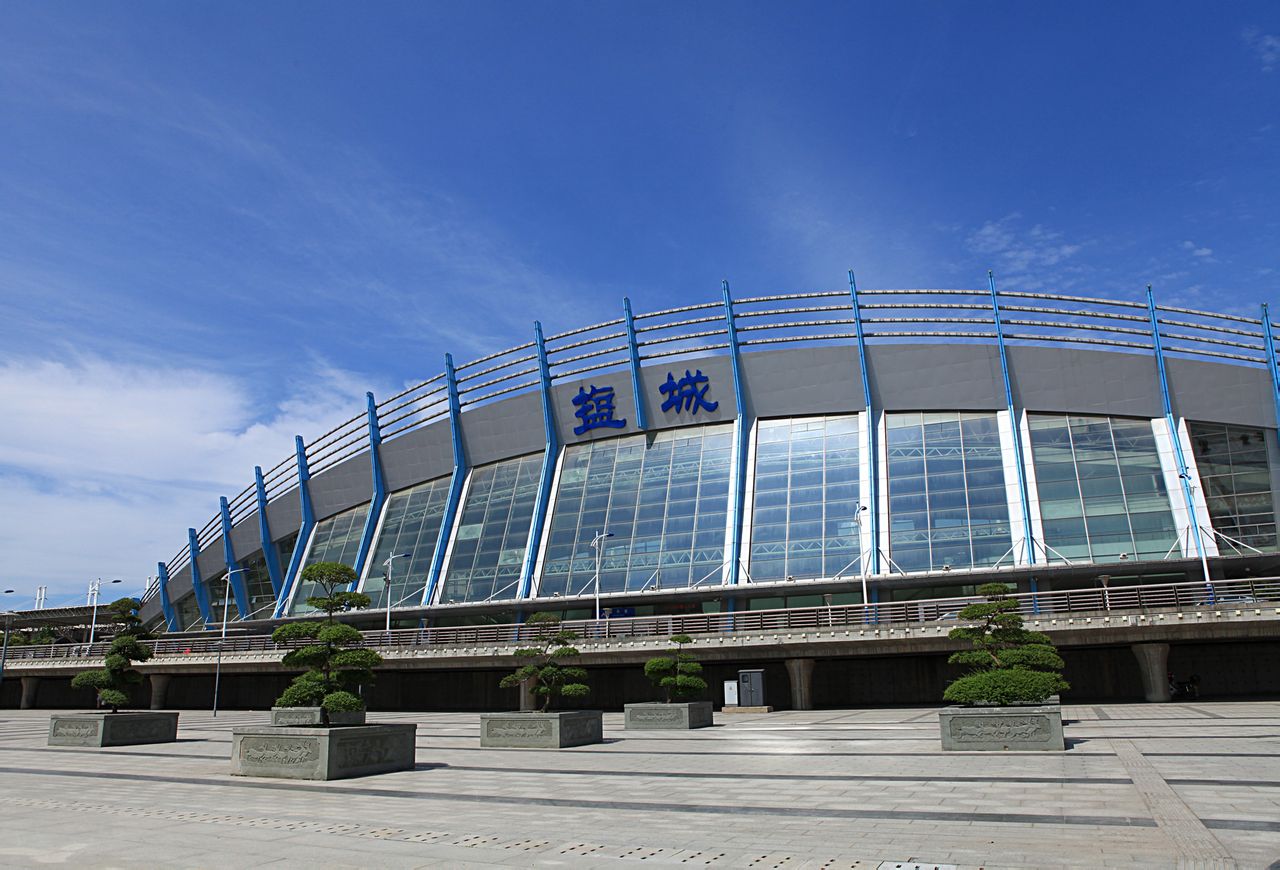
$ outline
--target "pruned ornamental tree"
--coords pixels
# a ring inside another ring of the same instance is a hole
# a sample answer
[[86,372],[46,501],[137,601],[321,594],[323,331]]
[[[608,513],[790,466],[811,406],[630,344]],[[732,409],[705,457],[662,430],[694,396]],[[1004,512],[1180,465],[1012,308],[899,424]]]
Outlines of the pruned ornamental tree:
[[586,683],[588,676],[584,668],[562,663],[563,659],[574,659],[580,651],[571,644],[579,638],[577,634],[561,627],[561,617],[552,613],[539,612],[529,616],[524,628],[531,631],[534,646],[515,650],[515,656],[530,660],[500,680],[501,688],[515,688],[528,681],[532,692],[539,700],[539,712],[547,712],[556,698],[581,698],[589,695],[590,689]]
[[706,681],[701,677],[702,667],[695,659],[693,655],[684,651],[685,646],[693,643],[693,639],[686,634],[672,636],[669,640],[677,646],[660,656],[649,659],[644,666],[644,672],[647,678],[663,691],[665,703],[690,700],[701,694],[708,687]]
[[143,674],[132,667],[134,663],[146,661],[152,657],[152,650],[141,642],[151,637],[143,631],[137,612],[142,604],[137,598],[123,597],[104,607],[105,622],[117,625],[114,637],[108,649],[103,669],[83,672],[74,677],[71,684],[74,688],[95,690],[99,706],[109,706],[112,713],[118,713],[120,706],[128,704],[130,697],[130,689],[143,681]]
[[321,587],[325,594],[307,597],[307,604],[327,616],[323,621],[312,620],[287,623],[274,630],[272,640],[278,643],[308,641],[306,645],[290,650],[281,661],[286,667],[307,669],[297,677],[277,700],[277,707],[320,707],[328,712],[359,711],[365,708],[364,702],[354,691],[372,680],[374,668],[383,661],[375,651],[359,647],[363,637],[358,630],[334,619],[337,612],[368,607],[371,601],[367,595],[344,590],[358,579],[352,567],[333,562],[320,562],[308,566],[302,571],[301,582]]
[[1000,583],[981,585],[976,592],[987,600],[966,606],[959,613],[959,618],[977,624],[953,629],[948,633],[951,639],[969,641],[973,648],[953,653],[948,663],[968,666],[972,671],[950,683],[944,693],[944,698],[954,703],[1002,705],[1020,703],[1041,703],[1051,696],[1070,687],[1061,675],[1064,663],[1050,640],[1045,634],[1024,629],[1022,617],[1017,613],[1018,602],[1008,597],[1005,585]]

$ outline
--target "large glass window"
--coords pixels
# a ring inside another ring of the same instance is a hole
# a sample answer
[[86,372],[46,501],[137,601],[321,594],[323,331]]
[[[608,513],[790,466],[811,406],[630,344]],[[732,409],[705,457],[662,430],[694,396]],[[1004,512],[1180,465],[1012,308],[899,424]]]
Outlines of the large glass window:
[[[1208,423],[1189,422],[1188,428],[1209,514],[1215,530],[1253,548],[1274,551],[1278,546],[1267,448],[1263,430],[1257,428]],[[1220,541],[1220,551],[1229,552],[1233,547],[1245,553],[1249,551],[1228,541]]]
[[445,602],[516,598],[532,517],[536,502],[542,457],[540,453],[473,469],[464,508],[458,523],[440,600]]
[[1045,544],[1051,548],[1049,559],[1116,561],[1124,558],[1163,559],[1177,538],[1151,424],[1148,420],[1052,415],[1028,415]]
[[902,572],[991,566],[1010,552],[1011,538],[999,435],[994,413],[899,413],[886,415],[890,536],[890,558]]
[[240,561],[240,566],[245,572],[238,576],[245,582],[249,598],[249,610],[252,618],[269,618],[275,602],[275,597],[265,559],[260,550],[250,557]]
[[371,599],[373,608],[386,608],[384,561],[395,554],[408,554],[406,558],[397,558],[391,564],[391,606],[418,603],[429,572],[449,492],[450,478],[444,477],[394,494],[389,498],[385,517],[371,561],[364,589]]
[[[324,520],[317,525],[303,566],[324,562],[336,562],[354,567],[370,505],[366,503]],[[322,593],[322,589],[314,584],[302,583],[300,574],[296,584],[296,591],[293,597],[290,612],[296,614],[313,611],[306,603],[306,598]]]
[[753,582],[830,577],[859,570],[860,546],[858,531],[859,468],[858,421],[854,416],[762,420],[757,424],[752,520],[748,571]]
[[201,630],[205,627],[194,592],[190,592],[174,604],[179,631]]
[[600,585],[605,592],[690,586],[701,582],[718,583],[725,556],[732,425],[718,425],[698,428],[669,430],[568,446],[563,462],[539,589],[539,596],[585,594],[593,591],[597,555],[590,542],[601,531],[612,533],[602,551]]

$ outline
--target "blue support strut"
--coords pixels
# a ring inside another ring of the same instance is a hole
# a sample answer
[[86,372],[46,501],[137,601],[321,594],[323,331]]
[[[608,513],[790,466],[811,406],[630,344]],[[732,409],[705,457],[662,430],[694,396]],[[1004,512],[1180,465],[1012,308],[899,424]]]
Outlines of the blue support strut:
[[[865,408],[865,425],[867,429],[870,469],[867,494],[863,504],[867,506],[869,532],[872,543],[869,555],[869,566],[859,565],[860,571],[869,575],[877,575],[880,569],[878,477],[878,427],[872,393],[869,383],[869,371],[866,347],[854,272],[849,269],[848,276]],[[861,540],[858,545],[861,555]]]
[[445,353],[445,368],[449,418],[453,455],[453,470],[448,494],[433,554],[430,570],[421,601],[422,606],[430,604],[442,573],[445,554],[460,503],[461,492],[467,475],[467,463],[461,428],[460,408],[455,367],[451,354]]
[[262,470],[260,466],[254,466],[257,507],[261,544],[264,558],[267,568],[272,588],[273,594],[278,598],[283,587],[283,577],[276,548],[271,535],[267,514],[267,508],[268,502]]
[[207,588],[202,580],[198,563],[198,558],[200,550],[197,533],[194,528],[188,528],[190,569],[193,589],[199,611],[206,628],[213,624],[213,622]]
[[373,539],[387,496],[385,477],[380,457],[381,438],[376,403],[372,392],[367,392],[367,405],[372,473],[372,497],[354,566],[357,577],[348,591],[354,591],[364,575],[365,565],[373,546]]
[[629,298],[624,297],[623,303],[624,309],[624,318],[628,342],[632,386],[633,388],[637,426],[642,431],[648,431],[646,403],[641,384],[639,347],[634,324],[634,319]]
[[303,559],[310,537],[315,525],[315,517],[309,490],[309,472],[305,444],[301,435],[294,437],[297,460],[298,485],[301,510],[301,524],[284,582],[273,613],[273,618],[281,618],[287,605]]
[[730,550],[730,568],[728,583],[735,585],[739,582],[742,555],[741,551],[745,501],[748,436],[749,435],[741,369],[740,352],[737,335],[734,308],[728,280],[722,282],[722,292],[725,311],[726,331],[729,346],[736,404],[737,408],[734,426],[735,438],[735,465]]
[[1280,424],[1280,363],[1278,363],[1274,343],[1273,330],[1269,315],[1269,306],[1264,302],[1261,306],[1264,342],[1273,388],[1273,395],[1275,406],[1275,412],[1278,424]]
[[220,497],[220,515],[223,541],[224,555],[228,573],[228,579],[240,618],[245,620],[250,614],[250,604],[245,577],[245,572],[240,569],[234,554],[234,549],[231,539],[232,525],[227,497]]
[[558,453],[558,442],[551,396],[551,378],[541,323],[535,321],[535,336],[539,366],[540,381],[546,443],[535,507],[528,535],[525,557],[519,584],[519,598],[525,598],[529,595],[545,520],[549,505],[550,492]]
[[1013,443],[1019,488],[1020,504],[1024,525],[1028,564],[1032,565],[1036,563],[1035,551],[1030,514],[1028,489],[1022,449],[1020,420],[1016,410],[1011,385],[1010,373],[1002,328],[1000,309],[992,272],[988,269],[988,279],[996,334],[1008,412],[1013,430]]
[[170,580],[166,563],[158,562],[158,571],[159,596],[164,619],[169,632],[177,632],[181,630],[178,624],[176,612],[171,600],[168,587]]

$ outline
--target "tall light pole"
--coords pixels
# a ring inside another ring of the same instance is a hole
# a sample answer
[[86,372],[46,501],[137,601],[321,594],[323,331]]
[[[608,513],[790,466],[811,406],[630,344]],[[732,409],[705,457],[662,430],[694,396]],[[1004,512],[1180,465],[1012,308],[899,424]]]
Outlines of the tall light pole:
[[[13,611],[7,611],[3,614],[5,617],[5,624],[3,640],[0,644],[0,686],[3,685],[4,670],[7,659],[7,649],[13,616],[15,615]],[[4,590],[2,594],[6,595],[13,594],[13,589]]]
[[601,616],[600,602],[601,586],[600,579],[603,546],[606,539],[614,536],[612,532],[602,531],[597,533],[591,541],[591,545],[596,551],[594,584],[595,588],[595,612],[594,619],[599,620]]
[[404,558],[411,557],[411,553],[398,553],[390,556],[383,562],[384,570],[384,594],[386,602],[386,622],[385,629],[388,634],[391,630],[391,620],[392,600],[391,581],[392,563],[397,558]]
[[[865,505],[855,504],[854,522],[857,532],[857,544],[859,555],[859,573],[861,588],[862,602],[864,609],[869,604],[868,597],[866,570],[868,560],[862,557],[862,543],[861,539],[862,529],[861,513],[868,509]],[[871,546],[876,547],[878,542],[872,541]]]
[[1210,601],[1213,601],[1213,587],[1206,552],[1206,546],[1202,536],[1195,504],[1195,492],[1197,488],[1197,481],[1187,472],[1182,472],[1178,475],[1186,482],[1190,496],[1190,522],[1196,537],[1196,543],[1201,563],[1204,581],[1208,590]]
[[[102,580],[99,578],[94,580],[90,581],[88,589],[89,602],[92,607],[92,612],[91,627],[88,642],[91,647],[94,642],[96,627],[96,613]],[[118,584],[123,582],[119,579],[107,581],[111,584]]]
[[222,653],[226,637],[228,616],[230,587],[232,577],[235,573],[248,572],[246,568],[237,568],[228,571],[225,578],[226,582],[224,590],[224,604],[221,628],[221,635],[218,643],[215,676],[215,683],[212,710],[212,715],[216,717],[218,709],[218,704],[220,685],[220,672]]

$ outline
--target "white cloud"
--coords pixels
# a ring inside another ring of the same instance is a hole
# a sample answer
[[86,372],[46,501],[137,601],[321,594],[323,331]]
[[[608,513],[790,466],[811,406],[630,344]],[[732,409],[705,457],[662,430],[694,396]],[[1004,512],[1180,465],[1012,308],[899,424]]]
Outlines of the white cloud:
[[1261,65],[1264,72],[1272,72],[1280,62],[1280,37],[1263,33],[1258,27],[1249,27],[1242,31],[1241,37],[1244,43],[1254,54]]
[[1188,240],[1182,242],[1182,248],[1190,252],[1193,256],[1201,258],[1210,258],[1213,254],[1213,249],[1203,246],[1198,245],[1194,242]]
[[139,592],[158,561],[167,560],[183,546],[187,526],[201,527],[216,511],[218,495],[234,495],[251,482],[254,464],[269,467],[290,454],[295,433],[311,439],[362,411],[366,386],[352,373],[317,364],[314,380],[261,414],[250,383],[207,371],[124,364],[95,357],[0,364],[0,489],[0,539],[5,584],[31,596],[36,585],[50,585],[51,600],[80,591],[90,577],[123,577],[124,589]]
[[986,257],[1002,279],[1017,280],[1034,279],[1041,284],[1054,278],[1053,270],[1078,254],[1088,242],[1075,243],[1066,241],[1063,234],[1038,224],[1024,230],[1019,227],[1022,215],[1014,213],[999,220],[986,222],[967,237],[966,244],[973,253]]

